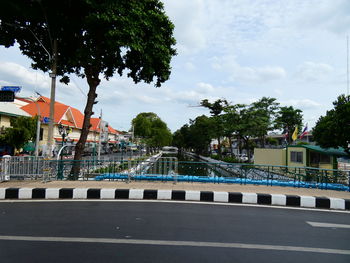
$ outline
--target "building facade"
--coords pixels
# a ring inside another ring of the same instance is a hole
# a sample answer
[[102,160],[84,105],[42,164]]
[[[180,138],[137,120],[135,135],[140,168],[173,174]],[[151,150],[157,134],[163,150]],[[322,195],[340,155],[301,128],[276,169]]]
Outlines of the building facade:
[[[31,99],[17,99],[12,103],[0,103],[0,126],[3,129],[10,126],[10,118],[20,116],[34,117],[40,114],[41,126],[40,132],[39,151],[41,153],[46,152],[48,143],[48,128],[50,109],[50,99],[41,95],[40,97]],[[56,101],[54,107],[55,108],[53,136],[54,142],[52,152],[57,152],[62,145],[63,138],[61,133],[59,127],[63,127],[67,134],[65,137],[64,143],[72,146],[75,146],[80,137],[83,124],[84,116],[78,109],[60,102]],[[87,147],[91,147],[99,143],[100,138],[106,149],[112,147],[118,143],[118,136],[120,132],[112,128],[107,122],[103,122],[103,124],[99,118],[91,118],[91,125],[87,140]],[[102,124],[106,126],[101,129]]]

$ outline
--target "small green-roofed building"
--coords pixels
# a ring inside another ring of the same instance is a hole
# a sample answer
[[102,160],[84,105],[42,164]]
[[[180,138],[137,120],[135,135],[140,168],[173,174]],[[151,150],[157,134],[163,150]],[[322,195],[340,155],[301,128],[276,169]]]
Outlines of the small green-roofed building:
[[348,157],[349,155],[345,152],[343,148],[323,148],[319,146],[313,145],[288,145],[286,153],[286,166],[303,167],[312,167],[326,169],[337,169],[338,167],[337,158],[342,157]]

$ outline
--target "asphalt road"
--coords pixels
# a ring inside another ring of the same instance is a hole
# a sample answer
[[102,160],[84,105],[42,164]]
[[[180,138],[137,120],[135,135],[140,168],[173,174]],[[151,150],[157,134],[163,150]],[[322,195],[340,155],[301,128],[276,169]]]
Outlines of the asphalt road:
[[[350,213],[287,209],[279,209],[263,207],[154,202],[105,202],[101,201],[95,202],[80,201],[74,202],[0,202],[0,262],[112,262],[280,262],[350,262]],[[316,227],[308,224],[312,222],[339,224],[331,227]]]

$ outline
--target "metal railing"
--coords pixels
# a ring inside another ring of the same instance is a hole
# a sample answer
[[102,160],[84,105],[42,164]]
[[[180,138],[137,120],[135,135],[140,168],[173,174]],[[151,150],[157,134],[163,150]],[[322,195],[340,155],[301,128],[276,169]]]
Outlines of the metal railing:
[[142,158],[123,160],[125,159],[100,160],[88,159],[79,161],[69,160],[48,160],[43,158],[27,157],[13,157],[9,158],[2,158],[0,164],[0,180],[56,180],[60,179],[65,180],[69,179],[72,166],[78,162],[80,166],[79,180],[119,180],[128,182],[140,180],[155,181],[190,182],[196,182],[250,184],[276,186],[282,186],[327,189],[349,191],[349,183],[350,171],[312,168],[310,167],[300,167],[265,165],[257,165],[241,163],[234,164],[218,162],[196,162],[180,161],[172,157]]

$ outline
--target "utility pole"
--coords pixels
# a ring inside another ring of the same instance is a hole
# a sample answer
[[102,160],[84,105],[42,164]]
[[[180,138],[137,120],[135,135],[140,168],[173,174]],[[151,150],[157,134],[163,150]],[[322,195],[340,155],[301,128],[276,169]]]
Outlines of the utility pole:
[[100,117],[99,127],[100,129],[99,136],[98,151],[98,160],[100,160],[101,148],[101,141],[102,135],[101,137],[102,131],[102,127],[103,129],[102,124],[103,120],[102,119],[102,110],[101,108]]
[[55,102],[55,95],[56,83],[57,63],[57,42],[56,38],[53,42],[53,47],[52,68],[52,72],[50,73],[51,81],[51,85],[50,106],[50,114],[49,118],[48,137],[48,148],[46,154],[47,156],[51,156],[52,152],[53,138],[54,118]]
[[349,96],[349,37],[347,34],[347,96]]

